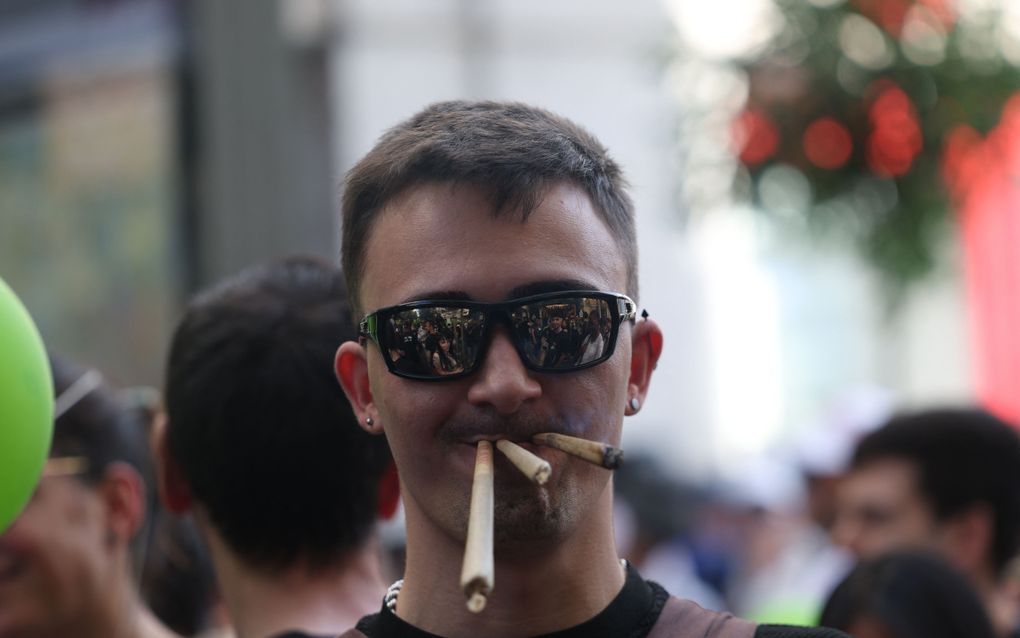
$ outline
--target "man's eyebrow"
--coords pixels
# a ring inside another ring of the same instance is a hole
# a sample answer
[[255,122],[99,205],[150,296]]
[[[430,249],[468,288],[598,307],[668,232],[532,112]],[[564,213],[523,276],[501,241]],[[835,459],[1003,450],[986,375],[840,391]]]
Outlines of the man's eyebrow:
[[464,291],[460,290],[436,290],[432,291],[427,291],[419,294],[415,294],[399,303],[407,303],[426,300],[472,300],[472,297]]
[[[598,290],[591,283],[573,279],[565,279],[561,280],[553,280],[532,282],[515,287],[510,292],[507,299],[512,299],[545,293],[574,290]],[[426,300],[461,300],[468,301],[475,300],[473,296],[462,290],[432,290],[414,294],[399,303],[407,303]]]
[[598,290],[591,283],[572,279],[565,279],[563,280],[556,280],[533,282],[516,287],[511,291],[509,299],[518,298],[550,292],[555,292],[575,290]]

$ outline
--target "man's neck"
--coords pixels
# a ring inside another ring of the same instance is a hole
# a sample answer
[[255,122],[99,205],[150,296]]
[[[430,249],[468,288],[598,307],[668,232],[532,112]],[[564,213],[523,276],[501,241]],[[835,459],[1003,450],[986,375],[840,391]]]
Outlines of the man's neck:
[[222,595],[238,638],[264,638],[291,630],[298,630],[315,634],[338,634],[354,626],[361,617],[377,611],[385,589],[380,574],[377,544],[374,538],[335,569],[311,570],[304,564],[270,575],[244,564],[213,531],[206,534],[219,581]]
[[611,515],[611,493],[608,489],[596,511],[570,536],[553,547],[536,548],[533,554],[516,553],[513,557],[501,558],[497,552],[494,587],[483,612],[476,614],[467,611],[465,597],[458,586],[464,546],[421,520],[411,504],[405,504],[408,521],[408,551],[404,585],[397,600],[397,615],[418,628],[450,638],[482,635],[498,638],[505,636],[538,635],[571,627],[590,619],[604,609],[622,589],[626,574],[615,551]]

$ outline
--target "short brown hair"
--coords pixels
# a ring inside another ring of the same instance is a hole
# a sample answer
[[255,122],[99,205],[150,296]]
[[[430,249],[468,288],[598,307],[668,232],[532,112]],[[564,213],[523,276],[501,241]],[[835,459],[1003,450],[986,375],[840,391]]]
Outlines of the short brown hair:
[[538,204],[545,190],[556,183],[567,182],[584,189],[624,253],[627,269],[627,294],[637,297],[637,250],[633,207],[621,169],[595,137],[571,121],[540,108],[512,102],[472,101],[450,101],[433,104],[385,133],[372,150],[347,173],[342,205],[342,262],[355,320],[362,316],[360,283],[364,273],[365,248],[372,223],[385,205],[408,188],[427,182],[469,183],[488,189],[494,216],[516,212],[525,220]]

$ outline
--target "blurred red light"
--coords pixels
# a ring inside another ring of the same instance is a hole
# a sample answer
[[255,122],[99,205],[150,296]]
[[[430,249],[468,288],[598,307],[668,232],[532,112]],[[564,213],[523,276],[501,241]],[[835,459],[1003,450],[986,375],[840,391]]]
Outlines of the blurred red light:
[[861,13],[877,23],[888,33],[894,37],[899,37],[902,30],[907,12],[912,4],[912,0],[855,0],[855,4]]
[[869,117],[873,128],[869,136],[866,157],[869,167],[878,174],[889,177],[901,176],[909,171],[915,157],[923,149],[923,140],[916,110],[912,102],[905,92],[897,86],[888,82],[883,82],[878,85],[880,89],[869,110]]
[[950,0],[918,0],[918,4],[927,8],[938,20],[944,28],[949,29],[954,25],[957,19],[957,14],[955,8]]
[[957,125],[946,137],[943,150],[942,165],[943,178],[953,195],[958,201],[962,201],[976,178],[980,174],[982,161],[980,157],[983,141],[979,133],[968,125]]
[[747,109],[738,116],[733,126],[733,137],[740,161],[749,166],[760,164],[770,158],[777,150],[779,143],[779,133],[773,122],[762,111],[755,109]]
[[806,156],[811,163],[823,169],[836,169],[842,167],[849,159],[853,150],[853,142],[850,134],[846,127],[831,117],[822,117],[811,123],[805,131],[803,138],[803,147]]

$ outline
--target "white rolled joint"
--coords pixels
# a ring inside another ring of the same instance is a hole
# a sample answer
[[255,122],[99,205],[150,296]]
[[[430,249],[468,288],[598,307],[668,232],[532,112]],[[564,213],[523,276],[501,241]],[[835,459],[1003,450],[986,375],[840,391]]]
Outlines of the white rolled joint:
[[593,464],[611,470],[617,469],[623,463],[623,451],[601,442],[588,440],[557,433],[541,433],[533,436],[532,441],[537,444],[555,448],[569,454]]
[[501,452],[528,478],[539,485],[545,485],[551,473],[551,467],[548,462],[513,442],[505,439],[496,442],[497,449]]
[[482,612],[494,585],[494,567],[493,544],[494,520],[494,498],[492,444],[484,440],[478,442],[470,505],[465,551],[460,582],[462,590],[467,600],[467,608],[474,613]]

